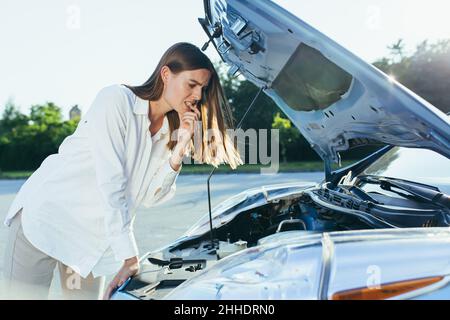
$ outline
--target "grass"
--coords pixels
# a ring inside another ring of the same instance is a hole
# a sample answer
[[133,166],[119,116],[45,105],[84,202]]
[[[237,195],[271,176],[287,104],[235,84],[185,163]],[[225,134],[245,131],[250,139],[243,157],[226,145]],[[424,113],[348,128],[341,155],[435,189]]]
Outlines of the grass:
[[[323,163],[319,161],[304,161],[302,162],[296,162],[280,163],[279,166],[278,172],[323,172]],[[235,170],[231,170],[229,167],[224,165],[220,166],[216,169],[216,173],[260,173],[261,168],[268,168],[271,166],[265,166],[258,164],[246,164],[239,167]],[[182,175],[189,174],[207,174],[211,172],[213,166],[205,165],[194,165],[184,164],[181,173]],[[0,171],[0,179],[27,179],[34,171]],[[342,168],[354,162],[353,161],[342,161]]]
[[12,179],[25,179],[29,177],[35,171],[0,171],[0,179],[7,179],[5,180]]

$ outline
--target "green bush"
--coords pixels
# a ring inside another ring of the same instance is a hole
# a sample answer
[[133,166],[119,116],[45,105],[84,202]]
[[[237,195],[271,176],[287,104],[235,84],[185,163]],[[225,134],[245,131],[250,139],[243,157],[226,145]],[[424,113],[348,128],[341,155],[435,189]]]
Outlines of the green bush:
[[37,169],[45,158],[50,154],[57,153],[59,146],[65,137],[73,133],[79,120],[62,121],[61,109],[51,102],[44,105],[34,105],[31,109],[30,116],[26,116],[19,111],[15,105],[9,102],[6,107],[0,122],[0,166],[4,171],[17,170],[33,170]]

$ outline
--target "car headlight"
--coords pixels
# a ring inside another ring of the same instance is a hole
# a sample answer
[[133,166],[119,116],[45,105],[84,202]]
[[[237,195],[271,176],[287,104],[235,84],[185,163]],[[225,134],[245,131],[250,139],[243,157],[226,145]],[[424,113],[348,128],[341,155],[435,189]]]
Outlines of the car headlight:
[[322,252],[321,245],[314,242],[297,245],[292,244],[276,245],[267,245],[251,248],[234,254],[223,259],[209,269],[183,283],[167,295],[164,299],[172,300],[199,299],[207,300],[258,299],[316,299],[318,291]]

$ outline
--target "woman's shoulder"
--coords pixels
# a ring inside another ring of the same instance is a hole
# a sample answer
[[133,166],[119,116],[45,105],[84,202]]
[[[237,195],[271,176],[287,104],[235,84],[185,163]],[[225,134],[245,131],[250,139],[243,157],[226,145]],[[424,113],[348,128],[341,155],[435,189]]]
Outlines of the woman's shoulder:
[[122,84],[116,84],[111,84],[104,87],[99,91],[98,95],[104,97],[109,100],[113,100],[117,102],[122,102],[119,104],[125,107],[129,107],[133,105],[136,98],[133,92],[126,86]]
[[100,93],[106,94],[108,95],[128,97],[133,97],[133,93],[128,87],[123,84],[122,84],[114,83],[116,84],[111,84],[106,86],[101,89],[100,88]]

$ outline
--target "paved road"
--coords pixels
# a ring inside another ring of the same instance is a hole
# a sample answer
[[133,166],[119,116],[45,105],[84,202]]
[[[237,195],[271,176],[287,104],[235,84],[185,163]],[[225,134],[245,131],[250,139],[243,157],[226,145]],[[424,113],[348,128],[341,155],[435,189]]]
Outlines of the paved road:
[[[177,191],[175,197],[168,202],[158,207],[138,210],[135,223],[135,234],[141,254],[158,248],[177,238],[188,230],[190,226],[208,212],[208,207],[206,183],[207,175],[180,175],[177,181]],[[222,201],[238,193],[247,189],[264,185],[303,181],[318,182],[323,179],[323,173],[282,173],[275,175],[245,174],[218,174],[213,176],[211,180],[211,199],[213,207]],[[2,224],[7,211],[16,194],[25,180],[0,180],[0,267],[2,269],[8,228]],[[55,299],[60,298],[58,275],[56,273],[55,280],[52,284],[50,298]]]

